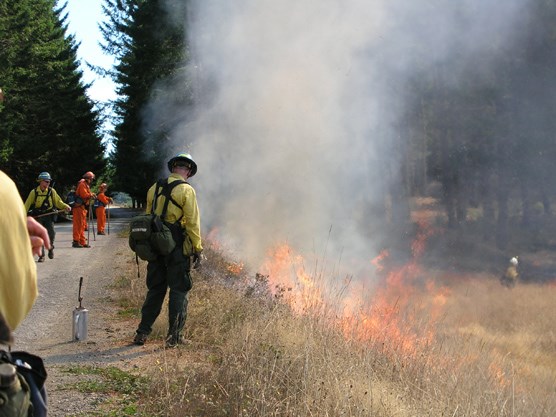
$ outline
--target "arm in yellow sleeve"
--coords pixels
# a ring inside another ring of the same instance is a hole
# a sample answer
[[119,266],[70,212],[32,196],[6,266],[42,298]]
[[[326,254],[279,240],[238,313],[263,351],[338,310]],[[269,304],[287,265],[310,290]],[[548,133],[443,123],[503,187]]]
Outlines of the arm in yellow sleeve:
[[52,189],[51,198],[52,196],[53,206],[56,208],[60,210],[67,210],[71,207],[64,202],[56,191],[57,190]]
[[36,193],[34,188],[29,194],[24,204],[25,209],[25,213],[28,213],[31,208],[31,206],[35,201],[36,197]]
[[29,235],[27,229],[27,219],[24,205],[13,182],[7,175],[0,171],[0,208],[0,255],[3,259],[0,263],[0,311],[13,331],[23,320],[30,310],[38,294],[37,285],[37,275],[36,266],[32,255]]
[[187,186],[186,189],[185,203],[183,209],[183,217],[182,222],[185,226],[185,230],[191,241],[194,253],[199,253],[203,250],[201,238],[200,221],[200,214],[197,202],[195,190],[191,186]]

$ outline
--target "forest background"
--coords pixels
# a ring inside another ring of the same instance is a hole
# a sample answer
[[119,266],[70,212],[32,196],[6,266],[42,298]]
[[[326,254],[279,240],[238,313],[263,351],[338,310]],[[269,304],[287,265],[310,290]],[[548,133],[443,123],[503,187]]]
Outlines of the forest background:
[[[206,3],[150,0],[104,0],[103,7],[107,20],[101,24],[104,52],[114,58],[115,67],[93,69],[117,83],[117,98],[110,102],[91,102],[77,58],[75,37],[68,34],[65,4],[51,0],[6,0],[0,6],[0,85],[6,98],[0,105],[0,168],[13,178],[23,196],[34,186],[37,172],[49,171],[56,180],[56,188],[64,195],[86,170],[94,171],[100,181],[110,182],[112,192],[127,192],[136,208],[143,204],[147,188],[164,173],[165,161],[176,152],[191,149],[207,176],[235,178],[240,187],[230,179],[200,183],[208,209],[205,218],[209,230],[219,227],[220,234],[240,236],[246,232],[230,214],[255,205],[260,216],[253,224],[265,224],[273,209],[277,217],[292,219],[289,213],[296,204],[323,215],[309,227],[282,233],[280,222],[273,222],[269,235],[297,242],[298,235],[325,235],[331,224],[340,232],[339,242],[356,229],[358,243],[372,241],[370,252],[378,252],[392,236],[403,237],[412,234],[410,211],[415,197],[434,197],[441,205],[447,227],[470,234],[503,250],[527,231],[527,245],[552,244],[537,237],[546,231],[554,193],[556,142],[553,138],[556,76],[556,1],[513,1],[502,7],[491,2],[463,1],[455,5],[437,0],[403,10],[398,3],[340,8],[332,1],[329,13],[319,6],[309,20],[304,7],[296,11],[293,34],[274,32],[252,21],[264,22],[270,15],[282,23],[288,6],[272,8],[247,2],[236,11],[215,1]],[[269,198],[267,190],[280,182],[280,169],[289,176],[283,197]],[[325,166],[331,183],[314,174]],[[105,117],[111,119],[112,131],[103,131]],[[350,212],[349,224],[336,220]],[[307,220],[292,220],[292,230]],[[242,60],[265,63],[239,66]],[[357,36],[346,28],[356,22]],[[386,26],[387,17],[396,14],[398,18]],[[336,195],[329,199],[327,187],[334,188]],[[308,31],[311,44],[301,42]],[[237,187],[249,189],[250,194],[239,193]],[[242,99],[224,100],[235,93]],[[241,194],[240,203],[231,196]]]

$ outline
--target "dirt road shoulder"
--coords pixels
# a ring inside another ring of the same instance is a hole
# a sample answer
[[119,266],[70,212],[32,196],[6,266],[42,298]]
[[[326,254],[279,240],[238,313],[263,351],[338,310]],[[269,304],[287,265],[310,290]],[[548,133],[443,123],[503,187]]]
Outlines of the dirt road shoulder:
[[[100,390],[92,395],[79,388],[83,381],[94,379],[94,375],[84,375],[80,370],[98,366],[133,367],[132,361],[151,352],[147,349],[134,346],[129,343],[133,332],[132,323],[117,319],[117,299],[115,286],[134,258],[127,244],[127,239],[122,231],[128,226],[128,218],[114,218],[111,222],[109,235],[90,237],[91,248],[71,248],[71,222],[56,223],[55,257],[37,265],[39,296],[29,315],[16,332],[14,350],[24,350],[42,356],[48,373],[47,383],[49,414],[56,417],[86,415],[97,415],[99,403],[109,398],[111,393]],[[72,312],[78,305],[79,278],[83,276],[82,304],[88,311],[88,339],[78,342],[72,341]]]

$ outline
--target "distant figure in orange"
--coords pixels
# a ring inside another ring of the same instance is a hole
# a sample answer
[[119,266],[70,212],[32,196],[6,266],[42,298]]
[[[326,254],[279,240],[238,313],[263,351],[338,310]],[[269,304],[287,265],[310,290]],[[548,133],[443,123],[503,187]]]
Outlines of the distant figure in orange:
[[108,187],[106,183],[102,183],[99,187],[99,192],[96,197],[95,204],[95,212],[97,220],[97,225],[98,235],[105,235],[106,217],[106,206],[114,202],[111,197],[106,196],[105,192],[107,191]]
[[518,256],[511,258],[508,266],[505,273],[501,278],[500,281],[502,285],[508,288],[514,288],[516,284],[519,277],[519,274],[517,270],[518,263]]
[[73,216],[73,238],[72,247],[77,248],[86,248],[91,247],[85,237],[85,232],[87,224],[87,216],[89,207],[91,203],[91,200],[97,196],[90,191],[90,186],[96,175],[89,171],[84,174],[82,178],[78,183],[75,193],[75,204],[72,212]]

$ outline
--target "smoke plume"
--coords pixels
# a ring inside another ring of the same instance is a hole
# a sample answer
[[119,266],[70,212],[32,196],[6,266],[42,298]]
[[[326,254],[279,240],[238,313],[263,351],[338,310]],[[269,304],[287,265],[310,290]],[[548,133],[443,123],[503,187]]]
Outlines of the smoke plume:
[[218,239],[254,268],[258,267],[269,247],[280,242],[286,242],[300,252],[322,254],[334,262],[342,255],[370,259],[377,255],[380,227],[373,216],[374,208],[385,206],[385,191],[400,183],[399,168],[402,163],[399,147],[409,80],[439,64],[450,67],[454,84],[472,68],[477,76],[491,63],[487,53],[492,45],[511,41],[517,29],[525,0],[496,1],[492,0],[431,0],[418,2],[398,0],[279,0],[246,0],[240,1],[192,0],[187,26],[191,55],[191,74],[197,107],[175,133],[176,150],[188,149],[198,163],[199,172],[191,181],[197,191],[205,234],[216,229]]

